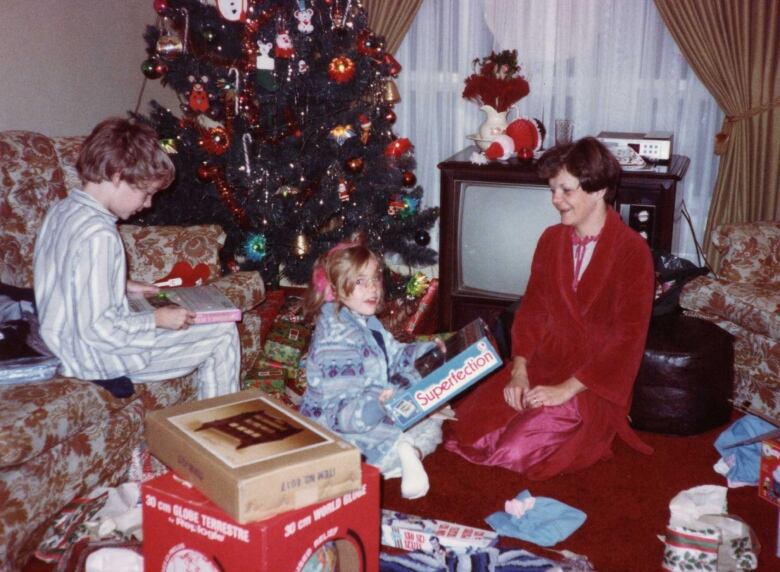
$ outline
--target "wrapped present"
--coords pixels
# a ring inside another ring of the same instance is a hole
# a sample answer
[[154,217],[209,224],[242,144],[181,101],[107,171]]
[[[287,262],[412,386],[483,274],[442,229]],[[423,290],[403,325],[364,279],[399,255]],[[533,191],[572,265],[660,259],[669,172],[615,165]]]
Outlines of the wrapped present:
[[439,280],[435,278],[430,280],[429,284],[425,292],[420,299],[415,311],[405,322],[403,328],[406,333],[410,334],[414,334],[424,329],[423,327],[429,323],[433,325],[436,318],[436,308],[438,295]]
[[267,358],[283,363],[297,366],[298,361],[307,347],[311,337],[312,329],[308,326],[301,323],[294,323],[278,319],[269,333],[264,346],[264,352]]
[[259,313],[261,319],[260,334],[260,342],[264,343],[271,329],[285,302],[285,293],[281,290],[267,291],[265,300],[253,311]]
[[303,395],[307,388],[306,373],[306,358],[304,357],[300,361],[295,375],[287,379],[285,385],[285,393],[290,400],[297,405],[300,405]]
[[303,298],[296,296],[287,296],[284,301],[284,303],[280,310],[278,317],[279,320],[298,324],[305,322],[303,311]]
[[298,371],[297,364],[284,363],[271,358],[261,351],[255,363],[254,370],[258,371],[269,370],[277,372],[281,371],[285,379],[291,378],[296,376]]
[[286,377],[282,370],[265,370],[261,372],[252,371],[241,383],[241,389],[249,389],[256,388],[274,396],[285,393],[285,389]]

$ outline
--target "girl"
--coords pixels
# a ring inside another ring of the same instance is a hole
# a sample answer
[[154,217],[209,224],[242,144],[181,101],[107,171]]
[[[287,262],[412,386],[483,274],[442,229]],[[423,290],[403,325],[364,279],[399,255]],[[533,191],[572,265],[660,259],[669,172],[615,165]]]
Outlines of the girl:
[[383,405],[395,392],[391,379],[419,379],[413,361],[433,346],[434,342],[403,344],[396,341],[375,316],[383,301],[382,264],[379,258],[365,246],[355,243],[341,243],[319,258],[314,267],[311,284],[304,297],[304,311],[309,316],[316,316],[316,325],[307,360],[307,387],[301,407],[301,412],[335,432],[360,449],[368,463],[377,466],[386,478],[401,477],[401,491],[404,498],[412,499],[424,496],[429,488],[429,480],[420,459],[432,452],[442,440],[441,419],[430,417],[403,433],[387,415]]

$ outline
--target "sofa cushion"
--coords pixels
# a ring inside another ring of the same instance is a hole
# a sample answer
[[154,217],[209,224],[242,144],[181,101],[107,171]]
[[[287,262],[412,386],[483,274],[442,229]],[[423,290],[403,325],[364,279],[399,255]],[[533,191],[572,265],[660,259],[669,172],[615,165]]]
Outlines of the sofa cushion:
[[92,383],[72,378],[56,377],[45,382],[10,385],[0,387],[0,468],[22,463],[94,425],[99,427],[111,423],[110,417],[117,411],[136,401],[151,409],[165,407],[193,398],[195,392],[189,376],[163,382],[135,385],[135,395],[127,399],[115,398],[107,391]]
[[177,261],[187,261],[193,266],[204,262],[209,268],[210,275],[209,280],[213,280],[221,275],[221,268],[218,254],[225,241],[225,232],[217,225],[167,226],[153,226],[119,225],[119,230],[126,249],[129,276],[135,280],[146,282],[154,282],[166,276]]
[[52,141],[62,169],[64,174],[66,187],[68,191],[82,187],[81,181],[76,169],[76,164],[81,146],[86,138],[86,136],[72,136],[68,137],[53,137]]
[[0,282],[21,287],[31,287],[33,283],[32,256],[34,241],[47,209],[54,202],[65,197],[67,193],[64,175],[51,139],[41,134],[27,131],[0,131],[0,218],[2,222],[0,229]]
[[772,221],[757,222],[719,225],[712,234],[713,243],[721,254],[719,276],[725,280],[738,282],[780,283],[780,222]]
[[680,298],[680,304],[683,308],[700,312],[728,320],[747,330],[780,341],[780,282],[770,283],[729,282],[704,276],[695,279],[684,286]]

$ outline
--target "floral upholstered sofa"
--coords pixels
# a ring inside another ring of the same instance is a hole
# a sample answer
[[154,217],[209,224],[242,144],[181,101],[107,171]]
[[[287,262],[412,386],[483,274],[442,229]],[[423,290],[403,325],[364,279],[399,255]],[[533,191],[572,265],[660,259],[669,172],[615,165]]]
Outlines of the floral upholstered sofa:
[[735,381],[734,404],[780,424],[780,220],[748,223],[721,225],[712,232],[712,239],[721,256],[718,278],[702,275],[684,286],[679,303],[686,312],[712,321],[735,336]]
[[[142,440],[145,411],[195,399],[196,391],[189,377],[135,386],[135,395],[124,399],[116,398],[102,388],[87,381],[56,376],[48,381],[0,386],[0,571],[19,570],[33,553],[51,518],[72,500],[101,485],[113,485],[125,479],[134,450]],[[79,184],[74,165],[83,137],[50,138],[37,133],[21,131],[0,132],[0,284],[23,288],[33,287],[32,256],[35,237],[47,208]],[[254,363],[261,348],[259,305],[265,294],[262,278],[255,272],[239,272],[221,277],[218,253],[226,238],[221,228],[213,225],[185,227],[139,227],[119,225],[128,255],[128,269],[131,279],[153,281],[166,276],[176,261],[185,260],[193,266],[202,262],[209,266],[210,278],[245,314],[238,325],[242,348],[242,375]]]

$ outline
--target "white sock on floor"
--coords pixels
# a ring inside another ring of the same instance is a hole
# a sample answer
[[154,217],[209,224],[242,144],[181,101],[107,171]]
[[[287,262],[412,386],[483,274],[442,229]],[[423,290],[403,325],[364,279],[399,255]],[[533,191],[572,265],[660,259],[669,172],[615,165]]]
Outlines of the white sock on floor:
[[398,454],[401,464],[401,489],[402,497],[408,499],[413,499],[420,498],[426,495],[429,489],[429,479],[421,461],[413,445],[407,441],[401,441],[398,445]]

